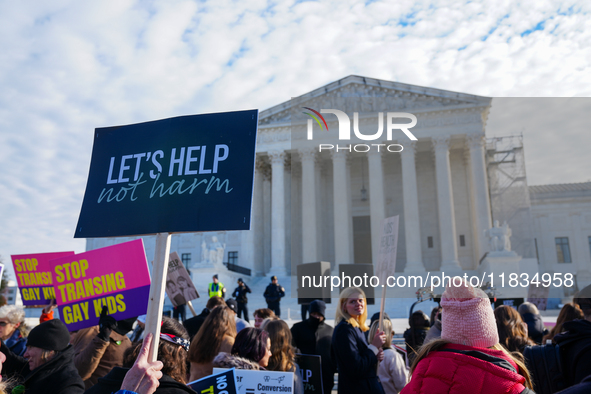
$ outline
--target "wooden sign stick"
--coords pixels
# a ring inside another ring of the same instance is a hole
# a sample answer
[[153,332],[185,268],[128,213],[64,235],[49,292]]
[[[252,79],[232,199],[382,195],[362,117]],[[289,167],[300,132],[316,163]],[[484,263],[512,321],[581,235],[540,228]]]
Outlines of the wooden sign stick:
[[385,303],[387,287],[383,287],[385,288],[382,288],[382,293],[379,320],[379,330],[380,332],[383,331],[383,326]]
[[159,343],[162,318],[163,307],[165,295],[165,281],[168,268],[171,239],[171,233],[158,233],[156,238],[155,253],[153,262],[151,283],[150,290],[150,295],[146,318],[146,333],[153,333],[153,339],[148,356],[151,363],[157,360],[158,348]]
[[193,315],[193,316],[197,316],[197,315],[191,301],[187,301],[187,306],[188,306],[190,310]]

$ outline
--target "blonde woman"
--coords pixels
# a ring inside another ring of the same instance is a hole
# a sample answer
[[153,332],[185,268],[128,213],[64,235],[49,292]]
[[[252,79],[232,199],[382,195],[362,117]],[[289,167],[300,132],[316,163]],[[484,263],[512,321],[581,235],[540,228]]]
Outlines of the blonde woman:
[[533,394],[530,376],[526,367],[522,360],[508,352],[500,343],[490,299],[481,289],[473,287],[460,277],[455,277],[448,285],[441,298],[442,312],[442,330],[441,339],[432,341],[422,346],[411,367],[411,380],[401,392],[402,394],[419,393],[432,393],[529,394]]
[[[383,330],[386,336],[386,341],[382,347],[384,351],[384,361],[379,364],[378,373],[379,378],[386,394],[390,394],[399,393],[404,387],[408,380],[408,369],[404,360],[398,352],[392,348],[392,338],[394,333],[390,319],[383,319]],[[372,325],[369,332],[369,338],[374,337],[379,328],[379,322],[377,319]]]
[[370,393],[374,394],[385,393],[377,376],[377,363],[385,358],[381,348],[387,338],[384,332],[377,332],[371,340],[371,344],[368,344],[363,333],[369,329],[366,324],[367,316],[367,308],[366,297],[362,289],[352,287],[344,289],[341,293],[337,307],[335,322],[336,326],[333,333],[332,342],[339,374],[338,387],[338,394],[349,394]]

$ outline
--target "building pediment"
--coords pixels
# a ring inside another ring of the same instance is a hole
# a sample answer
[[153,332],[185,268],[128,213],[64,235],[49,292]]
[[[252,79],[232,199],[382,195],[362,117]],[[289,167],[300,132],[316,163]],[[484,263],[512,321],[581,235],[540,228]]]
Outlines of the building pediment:
[[372,113],[387,111],[422,113],[461,110],[475,110],[486,113],[491,103],[491,98],[389,81],[351,75],[305,94],[260,112],[259,123],[262,127],[288,126],[292,120],[292,111],[301,112],[299,107],[322,108],[333,108],[348,112]]

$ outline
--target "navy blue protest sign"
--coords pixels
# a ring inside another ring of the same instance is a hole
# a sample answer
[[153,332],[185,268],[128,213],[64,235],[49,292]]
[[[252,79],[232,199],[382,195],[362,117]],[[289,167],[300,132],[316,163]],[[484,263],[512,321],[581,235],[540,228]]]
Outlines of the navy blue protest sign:
[[258,115],[258,110],[185,116],[129,125],[96,129],[88,180],[81,211],[74,238],[128,236],[161,233],[231,230],[248,230],[250,225]]
[[237,389],[235,374],[234,373],[235,369],[233,368],[216,374],[216,373],[211,375],[187,384],[188,387],[200,394],[237,394],[238,390]]
[[321,360],[321,356],[317,355],[312,355],[296,354],[296,362],[300,368],[305,394],[323,394],[322,371]]

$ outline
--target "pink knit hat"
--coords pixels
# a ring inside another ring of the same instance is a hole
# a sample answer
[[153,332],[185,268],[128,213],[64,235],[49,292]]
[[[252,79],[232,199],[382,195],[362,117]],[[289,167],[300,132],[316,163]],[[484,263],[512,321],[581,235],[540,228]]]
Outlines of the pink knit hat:
[[452,343],[476,347],[487,348],[499,343],[499,339],[494,315],[489,298],[481,289],[473,287],[460,277],[454,277],[442,295],[441,303],[442,309],[442,329],[441,338]]

